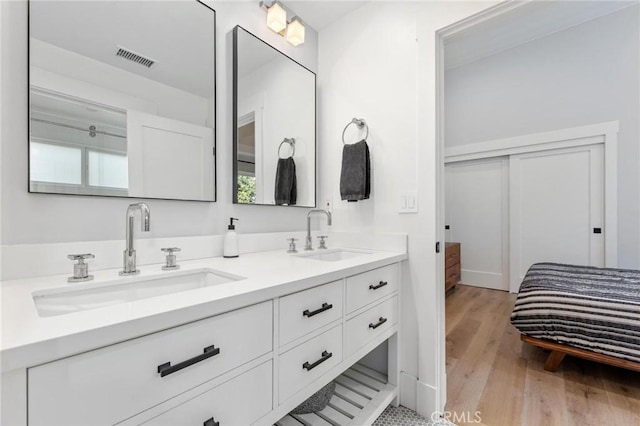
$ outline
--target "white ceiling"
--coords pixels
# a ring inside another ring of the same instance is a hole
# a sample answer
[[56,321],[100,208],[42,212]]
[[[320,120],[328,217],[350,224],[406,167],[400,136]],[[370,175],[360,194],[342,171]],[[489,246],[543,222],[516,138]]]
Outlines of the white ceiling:
[[617,11],[630,6],[637,5],[638,1],[577,1],[532,1],[490,20],[480,23],[454,35],[445,41],[445,69],[455,68],[551,34]]
[[338,0],[293,0],[289,1],[285,0],[283,2],[284,6],[297,15],[304,22],[317,31],[324,29],[347,14],[371,1],[371,0],[362,1]]
[[[214,13],[198,2],[166,1],[31,1],[30,6],[30,36],[48,43],[93,59],[202,97],[210,98],[213,92],[214,78]],[[118,44],[135,52],[158,61],[150,69],[116,56]]]

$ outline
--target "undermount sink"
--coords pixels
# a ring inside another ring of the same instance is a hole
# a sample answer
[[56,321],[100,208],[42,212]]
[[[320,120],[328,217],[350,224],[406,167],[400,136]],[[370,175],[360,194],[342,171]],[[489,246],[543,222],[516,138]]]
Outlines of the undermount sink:
[[327,249],[325,250],[318,250],[311,252],[302,253],[297,255],[299,257],[303,257],[315,260],[330,261],[336,261],[348,259],[368,254],[371,254],[371,252],[348,249]]
[[133,277],[121,278],[106,282],[76,285],[72,287],[43,290],[31,293],[40,317],[55,316],[139,300],[164,295],[182,292],[241,280],[246,278],[224,273],[209,269],[202,269],[193,271],[179,271],[147,277]]

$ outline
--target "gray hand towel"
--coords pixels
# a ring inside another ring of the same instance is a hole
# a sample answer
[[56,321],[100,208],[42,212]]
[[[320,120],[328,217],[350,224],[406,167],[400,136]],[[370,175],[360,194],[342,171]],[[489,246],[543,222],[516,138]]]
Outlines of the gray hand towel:
[[365,140],[352,144],[343,146],[342,165],[340,181],[340,187],[341,199],[353,202],[369,198],[370,194],[370,157],[368,145]]
[[277,164],[275,188],[275,205],[296,205],[297,191],[296,170],[295,163],[292,157],[284,159],[280,158]]

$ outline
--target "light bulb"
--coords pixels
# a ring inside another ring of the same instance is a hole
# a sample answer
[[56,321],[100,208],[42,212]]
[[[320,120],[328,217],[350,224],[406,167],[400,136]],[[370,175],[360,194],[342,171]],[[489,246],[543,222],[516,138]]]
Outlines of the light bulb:
[[286,29],[287,23],[286,11],[275,1],[267,10],[267,26],[272,30],[277,33],[279,33]]
[[294,46],[297,46],[304,43],[305,37],[305,28],[304,26],[297,17],[294,17],[287,27],[286,34],[286,38],[288,42]]

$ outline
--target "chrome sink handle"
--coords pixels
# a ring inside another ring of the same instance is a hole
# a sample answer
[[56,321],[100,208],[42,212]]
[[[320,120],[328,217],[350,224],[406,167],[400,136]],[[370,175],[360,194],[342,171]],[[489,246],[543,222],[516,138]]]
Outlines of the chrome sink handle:
[[175,270],[180,268],[180,265],[176,265],[176,257],[174,252],[179,252],[182,250],[177,247],[170,247],[168,248],[161,248],[161,252],[162,251],[166,253],[166,262],[164,266],[162,266],[162,270]]
[[91,280],[94,278],[93,275],[89,275],[88,265],[84,261],[87,259],[91,259],[95,258],[95,255],[90,253],[86,253],[84,254],[71,254],[67,255],[68,259],[73,260],[78,262],[74,266],[74,272],[72,277],[68,277],[68,282],[82,282]]
[[287,253],[298,253],[295,241],[299,240],[296,238],[287,238],[287,241],[289,241],[289,247],[287,251]]
[[320,239],[320,240],[319,244],[318,249],[327,249],[326,243],[325,239],[329,237],[323,235],[323,236],[319,236],[316,238]]

